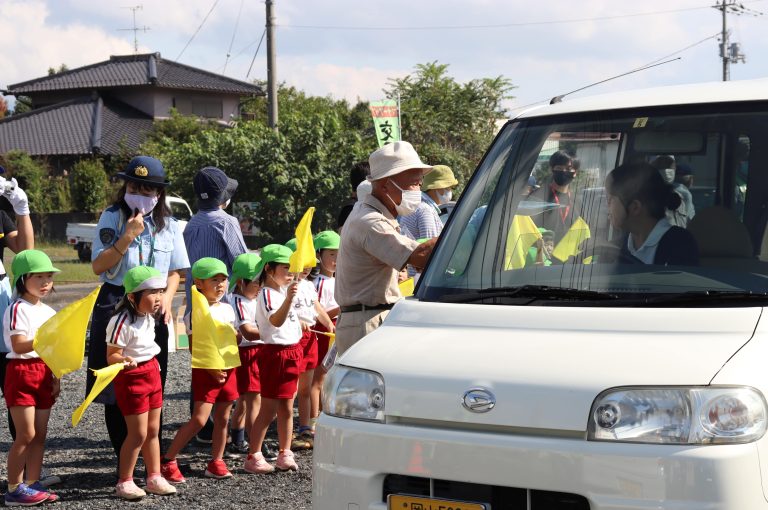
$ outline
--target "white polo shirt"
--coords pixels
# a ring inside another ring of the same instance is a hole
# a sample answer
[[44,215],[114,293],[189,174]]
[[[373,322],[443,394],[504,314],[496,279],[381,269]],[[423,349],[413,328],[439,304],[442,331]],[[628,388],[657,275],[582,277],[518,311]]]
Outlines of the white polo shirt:
[[317,318],[317,312],[315,308],[315,304],[318,300],[318,295],[313,283],[306,279],[298,281],[298,287],[297,294],[293,302],[295,310],[299,320],[311,326],[315,325]]
[[314,283],[320,305],[327,311],[338,307],[339,306],[335,299],[335,278],[322,275],[318,275]]
[[5,309],[3,320],[3,335],[5,346],[8,351],[7,359],[31,359],[40,357],[34,350],[27,353],[21,354],[13,352],[11,338],[12,335],[23,335],[29,340],[34,339],[38,329],[43,324],[56,313],[54,309],[39,301],[35,306],[22,298],[17,298]]
[[279,328],[272,325],[269,319],[280,307],[286,299],[284,294],[268,287],[263,287],[259,294],[256,311],[256,320],[259,325],[261,337],[265,344],[293,345],[298,343],[302,335],[301,325],[294,308],[291,308],[284,323]]
[[106,330],[106,342],[108,346],[121,348],[123,356],[132,358],[138,363],[148,361],[161,352],[161,348],[155,341],[155,319],[149,314],[142,316],[137,315],[134,321],[131,321],[131,315],[126,309],[111,318]]
[[[256,320],[256,311],[258,296],[254,299],[249,299],[237,293],[232,293],[231,305],[235,315],[235,329],[239,331],[240,326],[246,324],[258,327]],[[238,345],[244,347],[248,347],[256,345],[263,344],[264,340],[248,340],[243,337]]]

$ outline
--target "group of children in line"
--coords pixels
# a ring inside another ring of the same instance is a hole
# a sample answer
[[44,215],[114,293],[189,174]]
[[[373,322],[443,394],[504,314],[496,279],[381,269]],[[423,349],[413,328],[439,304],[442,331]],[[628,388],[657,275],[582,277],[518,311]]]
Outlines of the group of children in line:
[[[204,476],[219,479],[232,477],[224,458],[233,401],[238,403],[232,418],[234,430],[247,430],[249,448],[243,467],[246,472],[260,474],[298,469],[292,449],[313,447],[314,422],[320,411],[320,393],[324,372],[319,366],[328,351],[339,308],[334,299],[334,276],[340,236],[332,231],[322,232],[314,238],[319,268],[307,268],[297,275],[288,271],[292,248],[272,243],[256,253],[241,254],[234,262],[231,276],[222,260],[202,257],[191,268],[195,286],[209,304],[211,316],[219,322],[231,324],[237,333],[240,367],[225,370],[192,368],[192,390],[194,405],[190,420],[177,431],[168,449],[161,455],[160,420],[163,399],[155,339],[155,313],[159,310],[167,280],[153,267],[140,266],[129,269],[124,280],[125,293],[107,328],[107,363],[125,365],[114,380],[117,404],[126,421],[128,435],[119,453],[117,495],[126,500],[138,499],[149,493],[166,496],[177,492],[174,485],[186,482],[175,459],[214,413],[214,428],[211,455]],[[58,496],[40,482],[48,418],[61,386],[32,347],[37,329],[56,312],[41,301],[53,290],[53,275],[58,271],[43,251],[25,249],[12,260],[14,298],[3,317],[4,339],[9,347],[4,396],[17,432],[8,455],[8,490],[5,496],[5,506],[29,506],[58,500]],[[261,451],[268,428],[276,416],[279,450],[273,466]],[[146,467],[146,484],[144,490],[134,483],[134,470],[140,452]],[[298,396],[299,430],[293,434],[293,405]],[[228,305],[221,302],[228,292],[232,292]],[[231,439],[244,445],[244,437]]]

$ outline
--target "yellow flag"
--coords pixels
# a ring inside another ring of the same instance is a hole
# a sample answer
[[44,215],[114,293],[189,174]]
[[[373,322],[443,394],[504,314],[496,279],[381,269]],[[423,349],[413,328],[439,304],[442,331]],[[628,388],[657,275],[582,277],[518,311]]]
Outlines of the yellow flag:
[[411,277],[398,284],[400,292],[404,297],[408,297],[413,295],[415,288],[415,284],[414,279],[415,278]]
[[85,339],[89,319],[100,289],[98,286],[87,296],[67,306],[45,322],[38,330],[33,341],[33,348],[57,378],[62,378],[65,374],[76,371],[81,367],[85,351]]
[[[192,345],[192,368],[215,369],[228,369],[240,366],[240,361],[235,328],[232,325],[218,321],[211,316],[209,302],[193,285],[191,289],[192,313],[191,321],[193,338]],[[230,306],[222,304],[218,306]]]
[[520,269],[525,266],[527,253],[537,240],[543,238],[541,234],[530,216],[515,215],[512,220],[506,241],[504,266],[505,270]]
[[582,217],[578,217],[555,247],[551,255],[564,263],[569,257],[578,255],[580,252],[580,244],[585,240],[591,238],[591,233],[588,224],[584,221]]
[[314,332],[318,335],[323,335],[329,338],[329,347],[333,345],[335,341],[335,333],[324,331],[310,330]]
[[123,363],[116,363],[100,369],[93,370],[96,380],[90,392],[82,404],[73,412],[72,419],[72,424],[74,428],[80,422],[85,411],[92,402],[109,384],[125,366]]
[[307,267],[312,267],[316,266],[316,256],[311,229],[311,224],[315,208],[311,206],[305,213],[298,225],[295,231],[296,243],[296,249],[290,258],[290,272],[297,273],[301,272]]

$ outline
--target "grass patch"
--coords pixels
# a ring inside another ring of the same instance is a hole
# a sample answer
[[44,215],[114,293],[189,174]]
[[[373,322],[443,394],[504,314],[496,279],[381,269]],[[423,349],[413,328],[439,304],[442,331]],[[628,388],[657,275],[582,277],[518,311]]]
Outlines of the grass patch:
[[[55,267],[62,271],[54,277],[57,283],[77,283],[96,282],[100,279],[93,273],[90,263],[84,263],[79,261],[75,249],[66,243],[59,243],[41,242],[36,244],[35,248],[44,252],[50,257]],[[5,248],[4,253],[3,264],[10,273],[11,264],[14,254],[11,250]]]

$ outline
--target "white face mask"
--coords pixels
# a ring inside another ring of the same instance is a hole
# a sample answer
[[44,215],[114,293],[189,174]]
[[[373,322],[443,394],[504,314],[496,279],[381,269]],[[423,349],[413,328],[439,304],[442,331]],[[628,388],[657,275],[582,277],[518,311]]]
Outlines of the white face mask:
[[223,209],[226,209],[230,204],[231,200],[228,199],[224,204],[223,207]]
[[158,196],[149,197],[137,194],[125,193],[124,199],[127,205],[132,212],[138,209],[142,215],[146,215],[154,209],[159,200]]
[[452,197],[452,190],[448,188],[445,192],[441,193],[438,192],[437,195],[440,201],[440,204],[445,204],[451,201]]
[[390,196],[390,200],[395,206],[398,215],[405,216],[409,215],[415,212],[421,202],[421,190],[404,190],[397,185],[394,181],[390,179],[390,182],[401,191],[402,196],[400,204],[395,204]]
[[673,168],[668,168],[660,171],[661,175],[667,183],[671,183],[674,181],[675,175],[675,169]]

